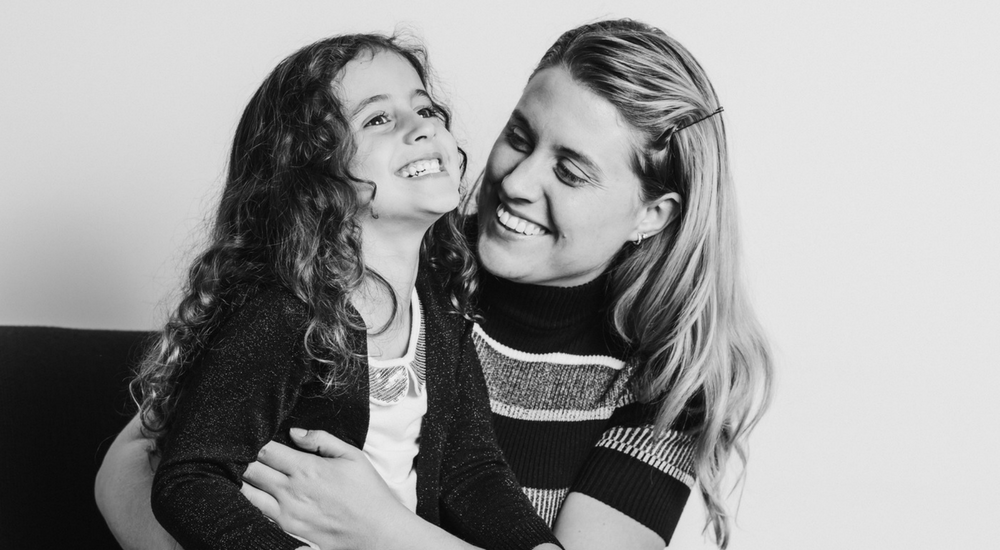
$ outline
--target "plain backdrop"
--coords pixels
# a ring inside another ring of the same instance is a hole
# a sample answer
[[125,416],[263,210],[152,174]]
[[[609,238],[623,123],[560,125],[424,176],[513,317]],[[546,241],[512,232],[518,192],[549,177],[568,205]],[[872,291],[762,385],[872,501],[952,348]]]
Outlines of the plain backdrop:
[[[153,329],[164,319],[220,190],[229,142],[242,108],[261,80],[280,59],[313,40],[341,32],[409,30],[426,41],[441,90],[456,113],[455,133],[470,154],[473,175],[478,171],[538,57],[563,30],[601,18],[627,16],[655,24],[680,39],[705,66],[723,102],[739,195],[748,278],[758,310],[776,349],[779,376],[774,404],[754,435],[746,482],[731,502],[740,509],[732,549],[994,548],[1000,535],[998,444],[1000,215],[1000,47],[998,10],[992,2],[590,1],[419,2],[415,1],[37,2],[6,0],[0,10],[0,324]],[[693,495],[671,548],[708,548],[700,533],[703,508]]]

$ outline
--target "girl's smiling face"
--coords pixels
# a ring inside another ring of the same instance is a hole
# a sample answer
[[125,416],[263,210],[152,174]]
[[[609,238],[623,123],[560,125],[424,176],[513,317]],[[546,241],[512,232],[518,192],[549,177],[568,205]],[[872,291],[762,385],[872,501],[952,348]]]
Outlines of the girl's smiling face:
[[363,55],[346,64],[335,87],[351,124],[357,151],[351,167],[355,175],[378,184],[372,207],[382,222],[409,221],[425,224],[456,208],[459,200],[460,158],[455,140],[444,123],[413,66],[404,58],[392,52],[377,52],[372,55]]
[[478,202],[480,228],[478,250],[483,266],[495,275],[519,282],[553,286],[572,286],[586,283],[601,274],[621,247],[649,227],[649,207],[640,199],[640,181],[631,168],[632,150],[638,138],[632,128],[622,120],[614,106],[575,81],[566,69],[558,66],[539,71],[530,80],[504,131],[494,144],[485,172]]

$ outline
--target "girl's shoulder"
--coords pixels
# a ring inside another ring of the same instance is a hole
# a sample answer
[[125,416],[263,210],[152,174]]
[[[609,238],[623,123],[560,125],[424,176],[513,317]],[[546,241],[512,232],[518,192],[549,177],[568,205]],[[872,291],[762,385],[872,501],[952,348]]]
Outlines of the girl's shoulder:
[[[448,274],[441,268],[434,267],[430,262],[421,260],[418,267],[418,272],[416,282],[416,288],[422,303],[425,307],[432,304],[438,307],[450,303],[450,293],[448,288],[449,280]],[[427,302],[433,302],[429,304]]]
[[281,331],[297,331],[306,325],[308,312],[305,304],[287,289],[274,285],[243,290],[232,297],[226,307],[230,312],[222,325],[231,329],[254,328],[258,330]]
[[436,330],[444,330],[450,332],[457,331],[461,332],[471,328],[471,322],[457,312],[452,300],[452,294],[449,288],[449,274],[442,269],[434,268],[428,262],[420,261],[416,283],[416,288],[420,301],[425,321],[428,327],[436,327]]

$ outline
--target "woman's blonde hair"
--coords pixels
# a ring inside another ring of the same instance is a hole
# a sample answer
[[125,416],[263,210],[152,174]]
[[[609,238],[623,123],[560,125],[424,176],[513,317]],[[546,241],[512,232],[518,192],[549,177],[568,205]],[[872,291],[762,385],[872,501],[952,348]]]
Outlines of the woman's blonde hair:
[[562,35],[542,58],[535,72],[552,67],[566,68],[577,82],[611,103],[642,138],[633,158],[633,167],[641,182],[643,199],[650,202],[672,192],[680,195],[681,213],[665,230],[636,245],[626,244],[609,267],[609,310],[614,328],[629,344],[632,359],[640,365],[633,387],[641,400],[658,403],[656,427],[661,433],[683,423],[696,440],[695,461],[697,481],[718,546],[728,546],[731,520],[722,486],[726,465],[734,452],[745,467],[747,456],[747,436],[769,403],[773,367],[768,347],[741,282],[737,213],[719,101],[703,69],[685,48],[659,29],[631,20],[612,20],[581,26]]

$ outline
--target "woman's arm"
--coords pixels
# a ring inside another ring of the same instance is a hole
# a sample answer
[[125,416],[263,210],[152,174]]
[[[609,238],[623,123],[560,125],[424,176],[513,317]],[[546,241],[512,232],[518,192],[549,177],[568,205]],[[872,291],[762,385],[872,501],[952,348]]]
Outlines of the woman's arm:
[[170,550],[181,549],[176,542],[157,521],[153,515],[150,504],[150,494],[154,473],[147,452],[152,442],[141,435],[139,418],[137,414],[116,438],[107,453],[98,472],[95,484],[95,496],[98,508],[118,542],[126,550]]
[[663,550],[666,544],[659,534],[612,507],[583,493],[571,492],[563,503],[554,525],[554,532],[566,550],[600,550],[610,548],[637,550]]
[[661,549],[669,543],[695,481],[693,458],[695,441],[692,437],[673,430],[658,435],[649,421],[655,411],[648,405],[633,403],[617,409],[602,437],[592,449],[578,474],[556,519],[554,527],[556,534],[569,550],[586,550],[606,547],[606,541],[616,541],[614,547],[639,549],[652,548]]
[[[296,450],[272,441],[263,448],[258,461],[250,465],[244,475],[246,482],[241,490],[250,501],[285,530],[312,541],[325,550],[354,547],[362,541],[377,543],[376,547],[388,550],[407,549],[476,550],[474,546],[463,541],[405,509],[389,492],[384,482],[361,451],[322,431],[310,431],[302,434],[292,431],[293,442],[307,452]],[[539,545],[535,550],[557,550],[556,545]]]
[[251,463],[244,474],[243,494],[258,508],[285,530],[312,541],[324,550],[355,548],[471,550],[475,548],[422,519],[401,505],[360,450],[325,432],[292,429],[290,433],[293,441],[304,450],[316,452],[319,456],[293,449],[276,442],[269,442],[258,455],[258,462]]

